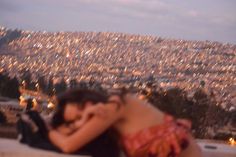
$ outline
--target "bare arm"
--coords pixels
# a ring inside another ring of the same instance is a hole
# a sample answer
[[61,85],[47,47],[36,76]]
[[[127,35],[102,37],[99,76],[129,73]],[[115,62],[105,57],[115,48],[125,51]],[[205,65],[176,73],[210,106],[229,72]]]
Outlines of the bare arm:
[[57,146],[59,148],[64,152],[66,153],[70,153],[75,151],[79,149],[95,138],[101,134],[107,129],[113,125],[121,116],[121,110],[117,111],[117,106],[113,104],[108,104],[110,105],[106,105],[107,110],[109,111],[107,117],[105,118],[100,117],[95,115],[88,121],[79,129],[72,134],[68,136],[62,134],[56,130],[53,130],[49,132],[49,137],[53,144]]
[[64,124],[60,126],[56,129],[60,134],[67,135],[68,137],[68,135],[73,133],[75,130],[75,129],[68,126]]

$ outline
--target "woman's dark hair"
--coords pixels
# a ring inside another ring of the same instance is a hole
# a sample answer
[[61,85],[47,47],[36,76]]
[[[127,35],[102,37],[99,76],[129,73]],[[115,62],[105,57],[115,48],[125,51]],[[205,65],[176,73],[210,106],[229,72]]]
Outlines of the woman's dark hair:
[[[62,94],[57,96],[57,106],[56,110],[52,119],[52,127],[56,128],[65,122],[64,117],[64,110],[67,103],[75,103],[79,105],[79,106],[83,108],[86,102],[91,102],[95,104],[100,102],[105,103],[108,101],[109,97],[106,93],[102,92],[103,93],[94,90],[82,89],[74,89],[66,92]],[[117,132],[112,128],[108,128],[105,132],[89,143],[83,148],[79,150],[78,154],[85,154],[90,155],[94,157],[119,157],[120,153],[120,149],[117,138],[118,136]]]
[[65,123],[64,117],[64,113],[65,107],[67,103],[75,103],[79,105],[77,106],[84,108],[85,103],[88,102],[92,102],[93,104],[100,103],[98,102],[106,103],[108,99],[108,98],[107,94],[101,93],[100,93],[96,91],[85,89],[72,89],[74,90],[69,90],[57,96],[57,105],[56,110],[53,117],[52,122],[52,127],[56,128],[62,124]]
[[[113,95],[115,95],[119,96],[122,103],[125,103],[125,101],[124,97],[126,94],[132,92],[123,87],[115,90],[111,90],[108,92],[104,91],[100,92],[94,90],[88,89],[77,89],[69,90],[57,96],[57,105],[56,110],[53,117],[52,122],[52,127],[55,128],[56,128],[62,124],[65,123],[64,117],[64,113],[65,107],[67,103],[75,103],[79,105],[80,107],[84,108],[85,103],[88,102],[92,102],[93,104],[100,103],[105,103],[109,101],[109,97]],[[112,101],[113,102],[118,104],[119,106],[120,104],[121,103]]]

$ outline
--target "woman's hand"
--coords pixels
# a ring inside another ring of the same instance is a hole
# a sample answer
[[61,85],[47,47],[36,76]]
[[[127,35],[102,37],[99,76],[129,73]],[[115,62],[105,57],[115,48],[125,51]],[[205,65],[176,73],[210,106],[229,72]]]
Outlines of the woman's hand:
[[105,106],[105,104],[101,103],[87,107],[86,108],[83,112],[81,119],[76,120],[73,124],[76,129],[80,128],[81,127],[93,116],[97,116],[102,118],[106,118],[108,113],[108,109]]
[[70,126],[72,124],[68,125],[64,124],[60,126],[59,126],[56,130],[62,134],[65,135],[69,135],[75,131],[75,129]]
[[107,106],[106,108],[106,104],[102,103],[97,103],[99,104],[94,105],[92,109],[89,109],[91,113],[92,113],[97,116],[104,118],[106,118],[108,113],[109,112]]

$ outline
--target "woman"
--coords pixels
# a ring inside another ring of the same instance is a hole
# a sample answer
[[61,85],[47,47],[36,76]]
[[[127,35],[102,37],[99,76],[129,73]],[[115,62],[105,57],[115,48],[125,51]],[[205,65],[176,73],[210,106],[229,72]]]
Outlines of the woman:
[[[24,144],[26,144],[32,147],[47,150],[53,151],[61,153],[62,151],[56,147],[51,142],[48,137],[48,132],[51,127],[59,132],[65,136],[67,136],[76,131],[70,127],[64,124],[65,122],[61,116],[64,109],[60,103],[58,109],[52,120],[53,124],[52,127],[49,122],[50,117],[45,118],[36,111],[33,110],[27,111],[19,115],[18,114],[19,118],[17,122],[17,130],[19,137],[19,141]],[[96,138],[91,141],[83,147],[73,152],[76,156],[77,154],[82,155],[87,155],[95,157],[119,157],[120,148],[118,146],[111,133],[112,130],[109,129],[103,133]],[[94,97],[93,101],[94,103],[103,101],[103,97]],[[67,96],[64,93],[64,97],[65,96],[71,100],[73,96],[75,98],[77,97],[72,95]],[[90,109],[90,112],[96,113],[98,116],[101,114]],[[60,102],[62,102],[64,98],[60,96]],[[72,100],[76,102],[76,98]]]
[[[53,116],[51,125],[50,125],[53,129],[55,131],[66,137],[72,134],[84,124],[91,114],[101,117],[103,116],[103,113],[98,112],[101,110],[99,105],[92,107],[88,107],[84,114],[85,116],[82,118],[80,118],[81,114],[80,113],[81,105],[81,101],[85,101],[89,100],[95,104],[101,102],[105,102],[107,99],[107,97],[101,94],[91,93],[87,93],[87,96],[82,94],[78,95],[79,93],[75,91],[68,91],[58,97],[58,103],[56,111]],[[108,129],[102,133],[102,134],[90,141],[85,145],[76,149],[72,152],[73,154],[88,155],[95,157],[119,157],[120,149],[116,141],[113,136],[114,134],[112,129]],[[67,102],[74,103],[74,105],[67,105]],[[60,150],[65,152],[64,149],[60,149],[60,147],[58,147]],[[66,116],[64,119],[64,115]]]
[[[113,129],[117,132],[118,142],[120,143],[128,157],[175,157],[179,156],[184,157],[184,156],[193,157],[201,157],[201,153],[198,147],[189,132],[190,126],[186,120],[176,120],[172,117],[165,114],[147,102],[139,99],[137,95],[124,91],[119,94],[113,94],[109,97],[94,91],[84,90],[74,90],[66,94],[65,99],[58,99],[58,106],[64,106],[64,110],[61,114],[62,119],[74,125],[70,125],[71,129],[76,128],[74,132],[66,136],[62,134],[57,130],[53,130],[49,132],[49,137],[52,142],[65,153],[70,153],[81,148],[108,129]],[[104,98],[99,104],[93,101],[94,97],[99,96],[99,95]],[[105,116],[106,117],[99,116],[98,111],[103,111]],[[72,95],[77,96],[77,101],[73,101]]]

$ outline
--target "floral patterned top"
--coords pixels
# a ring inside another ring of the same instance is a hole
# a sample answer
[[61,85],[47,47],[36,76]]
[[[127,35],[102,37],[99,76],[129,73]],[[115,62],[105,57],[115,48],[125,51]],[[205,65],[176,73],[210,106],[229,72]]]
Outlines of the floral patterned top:
[[126,135],[122,137],[122,142],[125,152],[128,157],[177,157],[183,149],[184,149],[188,146],[189,142],[188,137],[189,131],[191,127],[191,123],[186,120],[185,122],[179,122],[171,116],[166,114],[163,123],[146,129],[144,129],[133,134]]

